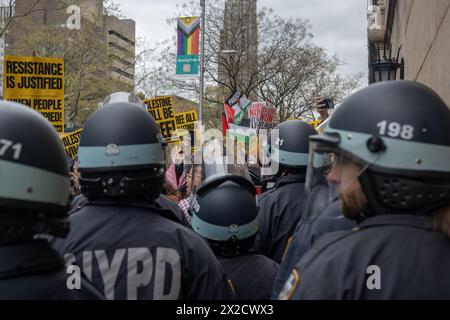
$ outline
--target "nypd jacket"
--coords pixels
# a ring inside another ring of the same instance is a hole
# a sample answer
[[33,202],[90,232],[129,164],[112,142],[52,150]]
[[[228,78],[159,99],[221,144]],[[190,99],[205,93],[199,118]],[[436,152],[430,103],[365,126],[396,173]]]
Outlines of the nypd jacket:
[[296,266],[281,295],[293,299],[450,299],[450,240],[439,233],[428,228],[428,221],[426,217],[407,215],[384,215],[366,219],[351,231],[345,231],[327,234],[321,238]]
[[218,257],[227,275],[233,284],[236,297],[239,300],[269,300],[273,281],[275,277],[278,267],[277,263],[262,255],[253,253],[249,253],[233,257]]
[[230,299],[230,292],[221,266],[206,243],[195,233],[178,222],[171,212],[156,208],[131,206],[121,203],[111,203],[105,202],[91,203],[70,215],[71,231],[64,241],[55,240],[53,244],[58,251],[66,256],[66,263],[72,263],[80,266],[83,272],[96,288],[102,292],[107,299],[192,299]]
[[351,230],[357,223],[342,216],[340,209],[341,201],[335,201],[328,206],[323,212],[318,215],[307,218],[301,221],[295,231],[292,240],[289,245],[288,249],[282,261],[274,282],[272,298],[276,299],[286,281],[290,275],[295,265],[320,237],[327,233],[342,230]]
[[274,188],[262,194],[258,200],[259,210],[259,222],[260,228],[255,241],[255,250],[274,260],[275,262],[280,263],[288,242],[301,218],[302,213],[304,186],[305,175],[293,175],[279,178]]

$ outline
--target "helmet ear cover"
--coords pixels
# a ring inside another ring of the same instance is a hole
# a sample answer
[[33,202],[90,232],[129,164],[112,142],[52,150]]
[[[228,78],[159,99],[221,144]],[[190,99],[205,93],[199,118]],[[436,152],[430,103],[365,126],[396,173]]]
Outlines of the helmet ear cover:
[[378,214],[392,214],[396,213],[403,214],[414,214],[423,215],[430,214],[436,209],[450,204],[450,183],[446,182],[436,183],[436,181],[422,180],[405,176],[401,176],[378,172],[370,168],[362,174],[359,179],[367,199],[369,199],[367,215],[371,215],[375,212]]
[[81,175],[80,181],[82,193],[89,199],[102,198],[107,197],[122,198],[126,197],[146,199],[152,201],[159,197],[163,189],[165,174],[164,168],[155,167],[155,171],[150,173],[149,171],[129,172],[100,173],[82,174]]

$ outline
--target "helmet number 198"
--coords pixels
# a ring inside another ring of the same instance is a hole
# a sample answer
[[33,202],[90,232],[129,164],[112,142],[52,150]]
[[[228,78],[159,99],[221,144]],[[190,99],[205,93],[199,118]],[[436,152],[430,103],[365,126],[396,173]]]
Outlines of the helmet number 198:
[[402,125],[397,122],[393,122],[383,121],[376,124],[379,129],[379,134],[384,136],[388,136],[394,138],[400,138],[405,140],[409,140],[413,139],[414,135],[414,128],[413,126],[408,124]]
[[16,160],[20,159],[21,152],[22,148],[22,144],[20,143],[16,143],[15,145],[12,141],[4,139],[0,139],[0,157],[3,157],[8,151],[10,148],[13,152],[13,159]]

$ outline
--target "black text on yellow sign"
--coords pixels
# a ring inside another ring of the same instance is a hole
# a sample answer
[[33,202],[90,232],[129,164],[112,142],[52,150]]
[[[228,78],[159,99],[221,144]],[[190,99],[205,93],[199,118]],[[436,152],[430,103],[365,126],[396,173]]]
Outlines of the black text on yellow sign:
[[177,129],[185,129],[190,131],[194,131],[195,129],[195,123],[198,121],[197,112],[194,110],[190,111],[181,113],[177,113],[175,116]]
[[80,142],[80,138],[82,133],[82,128],[71,133],[61,136],[61,139],[64,145],[65,150],[68,156],[72,158],[73,158],[77,155],[79,142]]
[[64,60],[57,58],[25,57],[5,56],[4,61],[4,99],[24,104],[38,111],[43,115],[51,122],[58,132],[64,132]]
[[176,125],[173,104],[171,96],[164,96],[156,98],[145,100],[147,106],[150,113],[153,117],[159,126],[161,131],[162,136],[166,139],[167,142],[172,142],[171,138],[173,134],[176,129]]

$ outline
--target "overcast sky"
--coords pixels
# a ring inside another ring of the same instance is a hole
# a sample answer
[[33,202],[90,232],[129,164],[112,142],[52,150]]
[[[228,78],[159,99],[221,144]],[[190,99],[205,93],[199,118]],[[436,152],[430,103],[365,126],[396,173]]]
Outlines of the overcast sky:
[[[326,49],[329,55],[335,54],[348,64],[341,69],[346,73],[352,73],[361,72],[365,74],[363,79],[366,84],[367,64],[367,17],[366,10],[367,0],[347,0],[343,1],[327,0],[258,0],[258,7],[268,7],[273,8],[275,13],[283,17],[307,19],[311,22],[315,43]],[[175,34],[175,30],[167,25],[166,19],[174,17],[177,11],[176,4],[183,4],[184,0],[149,0],[145,1],[139,0],[116,0],[125,16],[135,20],[137,36],[156,41],[168,39]]]

